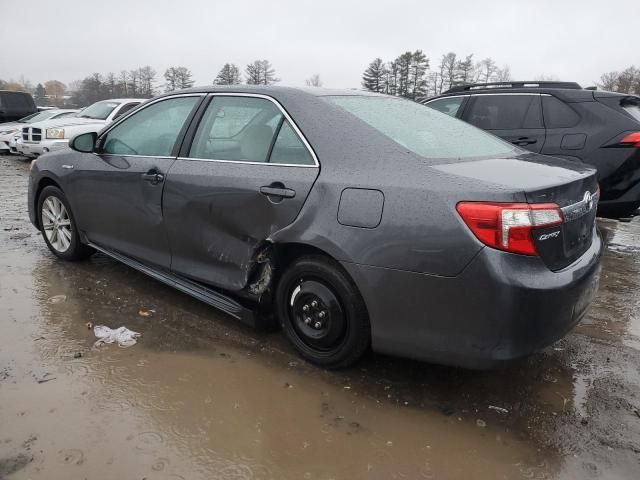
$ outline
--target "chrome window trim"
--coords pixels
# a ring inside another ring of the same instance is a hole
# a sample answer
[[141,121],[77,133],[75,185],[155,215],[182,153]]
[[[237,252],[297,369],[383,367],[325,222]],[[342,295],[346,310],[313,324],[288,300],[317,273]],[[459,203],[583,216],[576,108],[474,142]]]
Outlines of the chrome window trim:
[[[143,102],[122,117],[111,123],[105,131],[98,136],[98,141],[106,135],[114,128],[134,113],[141,111],[154,104],[166,100],[183,97],[203,97],[207,94],[201,93],[194,93],[192,94],[184,94],[172,95],[158,98],[148,102],[148,103]],[[124,154],[102,153],[93,152],[93,155],[100,156],[109,156],[126,157],[145,158],[168,159],[177,159],[177,156],[159,156],[137,155]],[[144,104],[143,108],[139,107]]]
[[208,97],[239,97],[259,98],[270,101],[279,109],[282,114],[292,127],[313,159],[314,165],[277,163],[265,162],[258,162],[239,160],[231,160],[211,159],[191,157],[178,157],[179,160],[198,161],[204,161],[224,163],[244,164],[255,165],[269,165],[281,167],[320,168],[320,165],[317,156],[306,138],[288,113],[276,99],[267,95],[262,94],[225,92],[212,92],[207,94]]

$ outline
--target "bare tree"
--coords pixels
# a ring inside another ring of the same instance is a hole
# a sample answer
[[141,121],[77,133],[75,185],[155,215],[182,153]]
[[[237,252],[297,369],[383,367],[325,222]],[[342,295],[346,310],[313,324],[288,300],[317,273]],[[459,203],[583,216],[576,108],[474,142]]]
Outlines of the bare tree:
[[483,83],[489,83],[493,78],[497,70],[497,67],[494,60],[489,57],[478,62],[477,67],[477,81]]
[[62,106],[64,103],[64,98],[66,91],[66,85],[58,80],[49,80],[44,83],[44,87],[50,103],[56,106]]
[[307,79],[305,81],[306,86],[311,87],[322,87],[323,83],[321,79],[320,80],[320,75],[316,73]]
[[454,52],[450,52],[442,56],[441,65],[441,73],[443,77],[444,89],[448,89],[452,87],[455,83],[458,63],[457,56]]

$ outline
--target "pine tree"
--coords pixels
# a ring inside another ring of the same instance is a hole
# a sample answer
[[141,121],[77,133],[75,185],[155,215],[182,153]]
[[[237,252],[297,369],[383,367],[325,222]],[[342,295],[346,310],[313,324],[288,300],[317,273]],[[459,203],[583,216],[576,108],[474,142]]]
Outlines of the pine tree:
[[247,78],[246,83],[253,85],[271,85],[280,81],[275,75],[275,70],[267,59],[263,60],[256,60],[247,66],[245,71],[246,71]]
[[395,61],[398,67],[397,82],[397,95],[409,98],[411,97],[410,90],[410,71],[413,55],[409,50],[399,56]]
[[225,63],[212,83],[215,85],[233,85],[241,83],[241,77],[240,72],[238,68],[235,64]]
[[456,67],[456,70],[454,78],[454,85],[461,85],[471,83],[473,82],[474,65],[473,58],[473,54],[471,54],[466,56],[464,60],[458,60]]
[[375,92],[383,92],[386,90],[385,85],[385,79],[388,74],[388,72],[382,59],[378,57],[372,61],[364,72],[362,79],[362,86],[367,90]]
[[194,84],[191,71],[185,67],[170,67],[164,72],[164,77],[166,81],[165,91],[170,92],[181,89],[189,88],[193,86]]
[[46,90],[42,84],[38,83],[36,87],[34,98],[35,101],[38,106],[45,106],[47,102],[46,94]]
[[409,78],[410,88],[409,97],[414,100],[420,97],[426,96],[427,92],[427,86],[426,73],[429,67],[429,60],[421,50],[416,50],[412,55],[410,66]]

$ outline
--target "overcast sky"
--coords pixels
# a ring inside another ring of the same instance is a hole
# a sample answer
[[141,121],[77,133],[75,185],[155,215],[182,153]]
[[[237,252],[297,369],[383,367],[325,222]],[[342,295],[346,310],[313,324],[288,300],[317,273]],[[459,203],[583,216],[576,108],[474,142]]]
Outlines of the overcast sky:
[[197,85],[209,84],[225,62],[237,63],[243,72],[246,64],[256,59],[270,59],[284,85],[303,85],[305,79],[318,72],[326,87],[359,87],[363,70],[376,55],[390,61],[404,51],[422,49],[435,67],[444,53],[452,51],[462,56],[473,52],[476,60],[492,56],[500,66],[509,64],[513,79],[532,79],[541,75],[580,82],[583,86],[592,85],[603,72],[623,69],[632,64],[640,65],[638,0],[612,0],[597,3],[590,0],[541,0],[526,2],[520,0],[448,1],[442,2],[398,0],[379,1],[321,0],[314,1],[242,0],[184,0],[168,2],[164,0],[19,0],[0,0],[3,20],[0,29],[0,80],[18,80],[22,76],[34,83],[57,79],[67,83],[95,72],[104,73],[150,65],[161,74],[169,66],[185,66],[191,69]]

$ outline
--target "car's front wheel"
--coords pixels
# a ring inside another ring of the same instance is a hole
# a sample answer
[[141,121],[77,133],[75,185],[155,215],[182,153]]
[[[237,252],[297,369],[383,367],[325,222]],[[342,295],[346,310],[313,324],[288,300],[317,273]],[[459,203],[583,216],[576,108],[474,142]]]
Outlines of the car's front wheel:
[[294,261],[286,270],[279,281],[276,293],[276,305],[277,315],[284,333],[302,357],[314,364],[327,368],[345,368],[357,362],[370,346],[370,325],[365,304],[354,283],[337,263],[325,257],[313,255],[300,258]]
[[79,260],[90,256],[95,250],[81,243],[73,214],[65,195],[58,187],[50,185],[44,188],[38,198],[38,206],[37,210],[39,223],[44,240],[51,252],[60,258],[66,260]]

